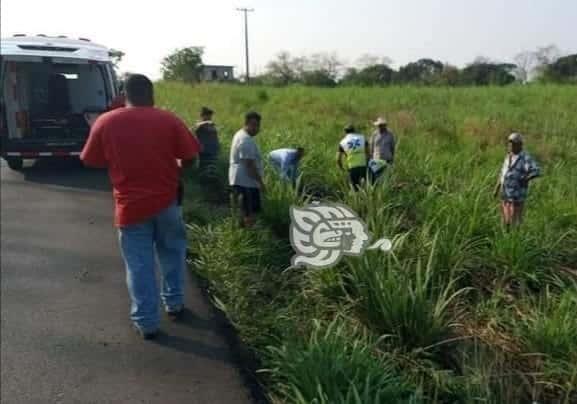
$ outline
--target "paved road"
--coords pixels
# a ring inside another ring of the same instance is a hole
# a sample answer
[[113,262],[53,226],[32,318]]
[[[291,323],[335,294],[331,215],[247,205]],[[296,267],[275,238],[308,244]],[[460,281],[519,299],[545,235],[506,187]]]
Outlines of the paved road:
[[2,162],[1,177],[1,403],[184,403],[188,404],[249,403],[250,398],[211,310],[196,285],[190,284],[187,304],[193,312],[183,324],[162,323],[165,334],[156,342],[141,341],[133,332],[128,322],[128,298],[124,280],[124,272],[112,223],[112,201],[105,174],[69,165],[26,168],[22,173],[11,172]]

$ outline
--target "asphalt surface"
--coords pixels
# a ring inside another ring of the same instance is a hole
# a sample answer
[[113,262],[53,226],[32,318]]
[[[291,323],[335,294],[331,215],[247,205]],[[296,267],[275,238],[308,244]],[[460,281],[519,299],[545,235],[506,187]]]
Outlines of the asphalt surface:
[[132,330],[128,317],[129,304],[123,267],[112,222],[112,199],[105,172],[86,170],[72,164],[42,164],[13,173],[2,161],[1,185],[1,403],[211,403],[249,403],[250,396],[213,312],[197,285],[189,281],[186,305],[192,310],[183,323],[176,324],[163,320],[161,337],[155,342],[142,341]]

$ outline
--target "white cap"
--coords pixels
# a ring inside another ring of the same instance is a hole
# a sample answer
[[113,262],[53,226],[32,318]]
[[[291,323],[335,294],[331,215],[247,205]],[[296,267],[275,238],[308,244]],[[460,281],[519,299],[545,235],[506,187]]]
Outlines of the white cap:
[[374,127],[375,126],[387,125],[387,121],[383,117],[379,117],[374,123]]
[[522,143],[523,141],[522,135],[518,133],[513,133],[509,135],[508,140],[511,142],[518,143]]

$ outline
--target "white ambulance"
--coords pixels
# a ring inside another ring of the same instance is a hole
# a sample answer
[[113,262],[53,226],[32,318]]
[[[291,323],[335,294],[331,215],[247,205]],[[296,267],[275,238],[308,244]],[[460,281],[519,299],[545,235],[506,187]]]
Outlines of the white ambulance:
[[91,122],[109,106],[118,91],[117,81],[111,57],[111,49],[95,44],[86,39],[71,39],[61,36],[57,37],[16,35],[10,38],[1,38],[0,49],[0,153],[12,169],[22,169],[23,159],[54,158],[68,158],[79,155],[88,136]]

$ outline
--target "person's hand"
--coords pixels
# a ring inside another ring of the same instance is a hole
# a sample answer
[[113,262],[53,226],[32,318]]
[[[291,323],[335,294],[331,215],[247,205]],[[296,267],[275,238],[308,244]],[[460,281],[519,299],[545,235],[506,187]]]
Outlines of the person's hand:
[[262,193],[266,193],[266,187],[263,181],[260,181],[259,184],[259,188],[261,192]]
[[500,192],[501,186],[500,184],[497,184],[495,187],[493,195],[496,199],[498,197]]

